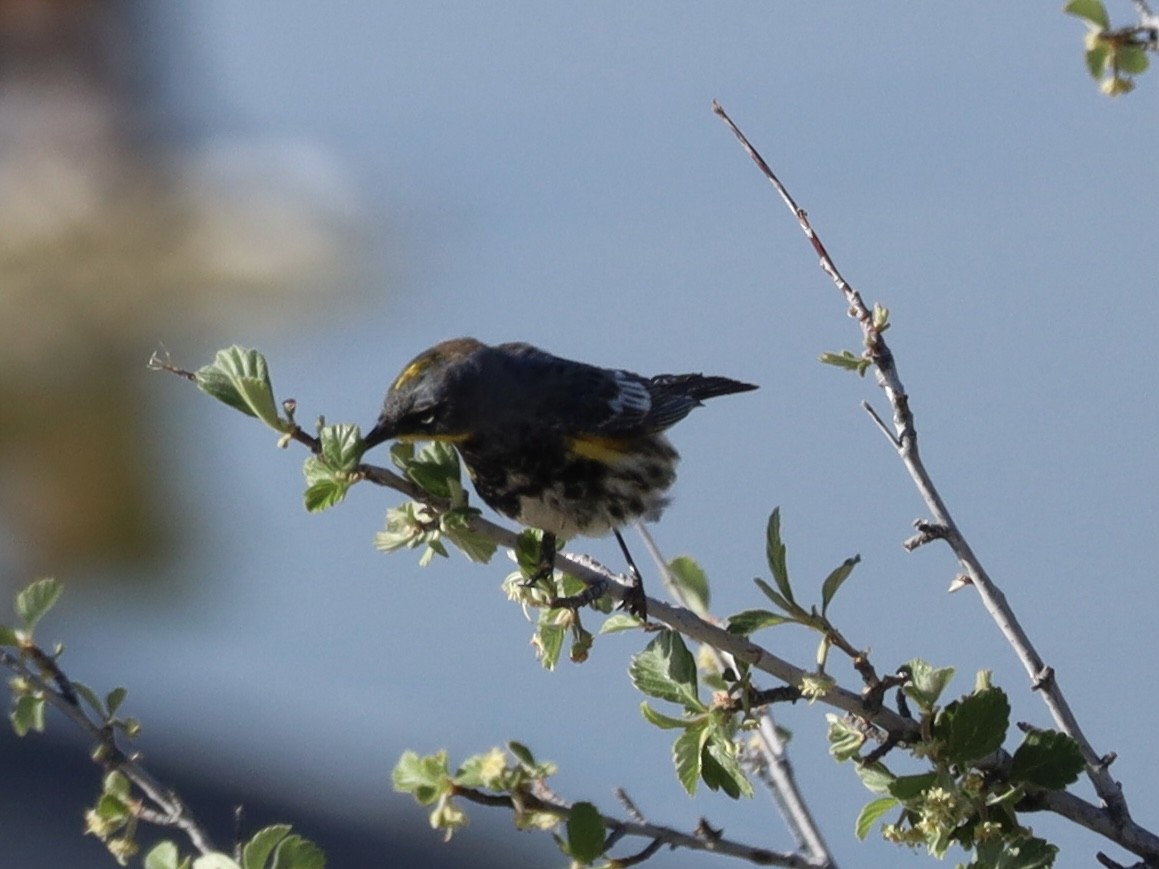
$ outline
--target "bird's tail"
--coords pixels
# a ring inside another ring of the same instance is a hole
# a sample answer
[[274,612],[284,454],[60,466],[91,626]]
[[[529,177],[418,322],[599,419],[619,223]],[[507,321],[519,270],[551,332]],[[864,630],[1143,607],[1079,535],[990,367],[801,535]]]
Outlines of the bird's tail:
[[707,376],[697,373],[674,375],[661,375],[651,378],[650,385],[656,391],[686,396],[698,402],[714,397],[754,390],[758,388],[756,385],[719,376]]

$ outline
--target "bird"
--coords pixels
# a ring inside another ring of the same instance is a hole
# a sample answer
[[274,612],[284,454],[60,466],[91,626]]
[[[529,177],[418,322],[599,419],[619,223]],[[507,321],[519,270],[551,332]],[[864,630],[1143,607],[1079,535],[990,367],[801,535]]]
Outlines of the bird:
[[709,398],[754,390],[756,385],[724,377],[696,373],[643,376],[627,370],[602,367],[559,357],[525,342],[490,345],[465,336],[435,344],[408,363],[390,386],[377,419],[363,439],[364,452],[388,440],[447,442],[457,450],[480,498],[492,509],[522,525],[542,530],[539,577],[551,577],[558,540],[615,534],[633,573],[633,590],[623,601],[628,611],[647,621],[642,581],[619,530],[640,520],[655,521],[669,503],[679,455],[664,433]]

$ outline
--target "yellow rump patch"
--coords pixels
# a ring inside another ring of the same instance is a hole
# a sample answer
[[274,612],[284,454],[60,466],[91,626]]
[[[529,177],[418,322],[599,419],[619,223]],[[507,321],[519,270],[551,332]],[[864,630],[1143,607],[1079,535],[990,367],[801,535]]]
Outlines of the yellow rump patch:
[[580,456],[606,464],[620,463],[629,452],[630,442],[626,439],[591,435],[580,435],[569,439],[568,445],[571,451]]

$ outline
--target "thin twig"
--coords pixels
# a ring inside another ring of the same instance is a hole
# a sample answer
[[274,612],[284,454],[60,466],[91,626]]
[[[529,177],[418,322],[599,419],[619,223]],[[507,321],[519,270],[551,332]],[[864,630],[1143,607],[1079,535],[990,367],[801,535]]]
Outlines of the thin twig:
[[[834,860],[796,782],[784,744],[778,735],[771,710],[767,708],[760,714],[756,740],[762,761],[758,767],[762,779],[768,787],[787,827],[812,865],[822,867],[837,867]],[[638,530],[650,555],[664,579],[665,588],[683,607],[691,606],[688,597],[671,575],[667,563],[646,526],[640,523]],[[731,665],[720,650],[713,646],[708,646],[718,670],[722,672]]]
[[[194,847],[203,855],[215,852],[212,840],[177,794],[160,783],[132,756],[125,753],[117,743],[112,728],[91,721],[75,698],[75,691],[69,696],[24,663],[21,658],[5,650],[0,650],[0,665],[17,674],[34,686],[48,702],[76,724],[100,749],[93,757],[106,769],[119,771],[131,782],[158,808],[155,812],[144,807],[137,812],[138,818],[157,825],[174,827],[184,832]],[[55,682],[58,676],[65,678],[58,667],[52,675]]]
[[[793,869],[816,869],[803,855],[783,853],[754,847],[723,837],[702,837],[666,826],[645,822],[627,821],[600,813],[600,818],[605,828],[624,837],[642,837],[672,848],[681,848],[739,858],[755,865],[789,867]],[[565,804],[548,801],[529,793],[521,793],[517,805],[511,796],[488,793],[470,788],[456,787],[453,794],[475,804],[521,811],[548,814],[563,819],[570,817],[571,807]]]
[[[945,529],[945,539],[1001,632],[1013,648],[1033,683],[1047,668],[1001,591],[992,580],[956,524],[919,455],[914,418],[892,354],[869,308],[855,289],[844,279],[810,223],[806,213],[794,200],[763,158],[718,103],[714,102],[713,107],[793,214],[820,260],[820,267],[833,281],[845,300],[850,316],[859,322],[867,351],[875,366],[876,380],[886,395],[892,408],[898,454],[931,513],[935,524]],[[1056,681],[1052,679],[1040,692],[1058,727],[1077,742],[1086,763],[1087,774],[1116,825],[1122,829],[1133,826],[1121,787],[1109,774],[1103,755],[1095,751],[1079,725]],[[1153,858],[1159,854],[1159,838],[1147,832],[1147,851],[1139,854]]]

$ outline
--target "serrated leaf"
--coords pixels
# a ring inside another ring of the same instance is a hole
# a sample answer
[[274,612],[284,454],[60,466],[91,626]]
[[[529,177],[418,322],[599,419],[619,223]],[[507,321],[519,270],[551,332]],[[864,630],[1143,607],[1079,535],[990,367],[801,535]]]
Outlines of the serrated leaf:
[[267,862],[274,849],[290,832],[292,828],[287,824],[279,824],[266,827],[256,833],[244,846],[242,852],[242,869],[267,869]]
[[270,863],[269,869],[325,869],[325,857],[322,851],[312,842],[296,834],[291,834],[281,841],[276,847]]
[[459,456],[453,446],[444,442],[434,441],[429,443],[416,453],[412,459],[405,464],[404,471],[407,477],[429,493],[441,498],[451,498],[453,493],[451,482],[460,483],[461,477]]
[[760,609],[746,610],[729,617],[727,629],[730,633],[747,636],[762,628],[771,627],[792,622],[793,619]]
[[851,574],[854,568],[860,561],[860,554],[847,559],[837,568],[830,573],[823,583],[822,590],[822,617],[826,615],[828,606],[836,593]]
[[178,850],[175,844],[169,841],[163,841],[154,846],[146,855],[143,862],[144,869],[179,869],[179,863],[180,859]]
[[965,764],[989,755],[1002,746],[1009,725],[1010,705],[1004,691],[998,687],[968,695],[945,709],[937,718],[936,729],[944,740],[946,758],[951,761]]
[[351,424],[325,425],[318,434],[321,457],[329,467],[339,472],[353,472],[361,459],[362,449],[361,434],[359,426]]
[[214,362],[194,373],[196,385],[207,394],[248,415],[255,416],[270,427],[278,431],[285,431],[288,425],[279,418],[266,362],[263,356],[255,350],[242,348],[236,345],[216,354]]
[[441,515],[439,520],[441,532],[473,563],[488,563],[498,548],[497,544],[487,536],[474,530],[469,523],[480,512],[469,507],[450,511]]
[[953,667],[936,668],[921,659],[914,659],[906,665],[911,674],[911,679],[903,688],[905,695],[915,702],[925,712],[932,711],[945,688],[953,677],[955,671]]
[[631,659],[629,675],[637,689],[650,696],[680,704],[693,711],[704,711],[704,707],[698,696],[696,663],[679,634],[665,628],[640,652]]
[[1092,25],[1102,30],[1109,29],[1109,17],[1103,3],[1098,0],[1070,0],[1064,7],[1064,12],[1080,18],[1088,22]]
[[791,603],[794,599],[787,570],[787,564],[786,560],[787,552],[781,537],[779,507],[773,509],[767,524],[766,541],[766,557],[772,576],[783,598]]
[[557,664],[561,655],[564,643],[566,631],[563,627],[557,624],[541,621],[538,625],[533,641],[539,656],[540,662],[544,669],[552,672]]
[[604,852],[605,837],[603,822],[596,807],[589,802],[577,802],[572,807],[566,825],[568,854],[582,863],[592,863]]
[[341,502],[352,484],[349,479],[339,472],[335,472],[332,468],[316,456],[310,456],[304,462],[303,471],[307,484],[307,488],[304,494],[304,504],[308,512],[318,512],[333,506]]
[[702,762],[702,748],[706,735],[706,725],[701,725],[687,728],[673,743],[673,760],[678,779],[689,796],[694,796],[701,778]]
[[22,737],[31,732],[44,732],[44,721],[45,701],[43,697],[31,694],[25,694],[15,699],[9,715],[10,721],[17,736]]
[[1003,836],[994,838],[980,843],[976,846],[974,859],[966,869],[1048,869],[1053,866],[1058,853],[1058,848],[1039,838],[1026,836],[1014,839]]
[[886,796],[875,799],[863,806],[855,822],[855,833],[860,840],[864,840],[878,820],[887,813],[899,806],[899,802],[895,798]]
[[735,800],[742,795],[752,796],[752,787],[737,760],[735,749],[730,740],[718,730],[712,729],[702,752],[701,765],[701,779],[712,791],[720,790]]
[[686,597],[689,609],[698,614],[702,615],[708,612],[710,597],[709,584],[705,573],[695,560],[687,556],[680,556],[671,560],[667,566],[673,579]]
[[1051,790],[1062,790],[1077,780],[1085,765],[1081,750],[1073,738],[1057,731],[1036,729],[1028,732],[1013,756],[1009,779]]
[[405,751],[392,772],[392,783],[395,791],[412,794],[419,803],[426,805],[432,803],[447,790],[449,779],[446,751],[441,751],[433,755],[421,756],[412,751]]
[[53,578],[42,578],[35,581],[17,593],[15,600],[15,611],[26,632],[32,632],[38,622],[52,607],[58,599],[62,591],[62,585]]
[[698,719],[682,719],[665,715],[655,710],[646,702],[641,702],[641,711],[644,718],[650,723],[662,729],[685,729],[692,726],[697,726]]

